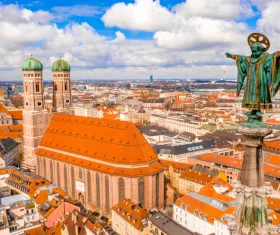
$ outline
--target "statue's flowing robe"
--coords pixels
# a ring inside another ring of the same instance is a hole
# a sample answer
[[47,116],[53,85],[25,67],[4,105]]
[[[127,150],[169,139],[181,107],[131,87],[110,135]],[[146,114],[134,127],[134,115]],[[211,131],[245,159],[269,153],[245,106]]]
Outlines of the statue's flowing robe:
[[249,57],[237,55],[232,55],[232,58],[236,60],[238,71],[237,97],[239,95],[246,77],[246,83],[244,87],[244,97],[242,103],[242,107],[252,110],[271,109],[272,105],[271,99],[277,92],[279,88],[280,84],[280,51],[273,54],[269,54],[265,52],[257,59]]

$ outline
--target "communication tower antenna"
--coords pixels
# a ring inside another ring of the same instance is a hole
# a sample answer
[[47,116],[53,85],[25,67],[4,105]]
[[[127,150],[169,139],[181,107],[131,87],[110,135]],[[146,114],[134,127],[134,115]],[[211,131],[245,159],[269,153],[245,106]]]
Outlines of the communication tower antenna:
[[225,80],[227,78],[227,74],[228,70],[227,66],[223,66],[223,80]]

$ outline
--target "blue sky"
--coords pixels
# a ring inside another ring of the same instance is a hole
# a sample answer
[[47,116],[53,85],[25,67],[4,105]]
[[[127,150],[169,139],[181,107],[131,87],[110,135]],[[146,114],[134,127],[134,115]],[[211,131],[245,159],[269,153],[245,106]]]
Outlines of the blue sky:
[[275,42],[279,42],[280,28],[278,17],[280,9],[280,1],[268,0],[131,0],[77,1],[71,0],[52,1],[14,1],[0,0],[0,80],[21,79],[20,65],[31,53],[44,64],[46,79],[51,77],[50,69],[52,62],[61,56],[72,65],[72,79],[146,79],[150,73],[156,78],[203,78],[207,77],[218,78],[222,77],[226,69],[228,78],[234,78],[237,72],[234,63],[224,57],[225,51],[246,54],[250,53],[247,43],[247,38],[249,34],[256,31],[266,34],[272,42],[272,50],[278,49]]

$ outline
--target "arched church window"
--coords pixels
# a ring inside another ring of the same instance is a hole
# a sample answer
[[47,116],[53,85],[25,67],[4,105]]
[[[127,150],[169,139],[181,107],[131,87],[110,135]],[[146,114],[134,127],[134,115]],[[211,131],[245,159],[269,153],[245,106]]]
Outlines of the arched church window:
[[159,174],[157,174],[156,177],[156,206],[158,209],[159,205]]
[[109,198],[110,200],[109,195],[109,179],[107,175],[105,177],[105,188],[106,200],[105,207],[106,211],[109,211],[110,209]]
[[118,181],[118,185],[119,197],[119,201],[120,201],[125,198],[125,182],[123,178],[119,178]]
[[57,162],[57,184],[59,188],[61,186],[60,179],[60,169],[59,162]]
[[74,168],[75,167],[71,166],[71,176],[72,190],[72,197],[75,198],[75,185],[74,172]]
[[37,158],[37,174],[40,175],[41,175],[41,171],[40,166],[41,165],[40,162],[41,161],[40,158]]
[[36,92],[40,92],[40,87],[39,82],[36,82]]
[[53,182],[53,162],[54,161],[50,160],[50,181]]
[[88,202],[91,203],[92,203],[92,196],[91,181],[91,174],[89,170],[87,173],[87,181],[88,187],[87,185],[88,193]]
[[44,176],[46,179],[46,171],[47,173],[46,168],[46,159],[44,157],[43,161],[44,173],[43,177]]
[[68,84],[69,83],[65,82],[65,91],[69,90],[68,89]]
[[57,85],[58,84],[54,83],[54,91],[57,91]]
[[79,179],[81,179],[82,181],[83,177],[82,168],[79,168]]
[[145,207],[145,185],[144,178],[140,178],[138,181],[138,202],[142,203],[142,206]]
[[100,207],[100,177],[98,173],[96,173],[96,206],[99,207]]
[[68,192],[67,181],[67,166],[68,165],[64,164],[64,188],[66,192]]

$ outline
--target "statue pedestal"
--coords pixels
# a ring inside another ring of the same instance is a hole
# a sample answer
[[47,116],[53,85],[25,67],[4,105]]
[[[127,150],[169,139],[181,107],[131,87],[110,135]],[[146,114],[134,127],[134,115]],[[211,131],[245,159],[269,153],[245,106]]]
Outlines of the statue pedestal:
[[240,182],[236,181],[233,185],[237,193],[237,202],[234,213],[234,218],[229,220],[229,229],[232,235],[237,235],[244,234],[249,235],[254,235],[277,234],[277,228],[269,224],[267,212],[267,201],[266,197],[271,194],[273,189],[268,183],[264,183],[264,179],[262,149],[264,137],[272,133],[272,130],[265,128],[248,128],[243,126],[238,128],[238,132],[245,136],[245,152],[243,160],[243,164],[240,176]]
[[278,235],[278,228],[269,223],[268,219],[267,210],[267,202],[266,197],[272,193],[273,189],[268,182],[263,186],[259,188],[248,187],[240,184],[237,180],[233,185],[237,193],[237,202],[234,213],[234,218],[228,216],[228,224],[231,235]]
[[272,130],[265,128],[259,129],[255,129],[243,127],[239,127],[238,132],[244,135],[246,139],[244,143],[246,148],[245,147],[245,152],[243,160],[243,164],[240,177],[241,184],[250,187],[254,187],[258,188],[264,185],[263,160],[261,149],[263,145],[263,141],[264,137],[272,133]]

